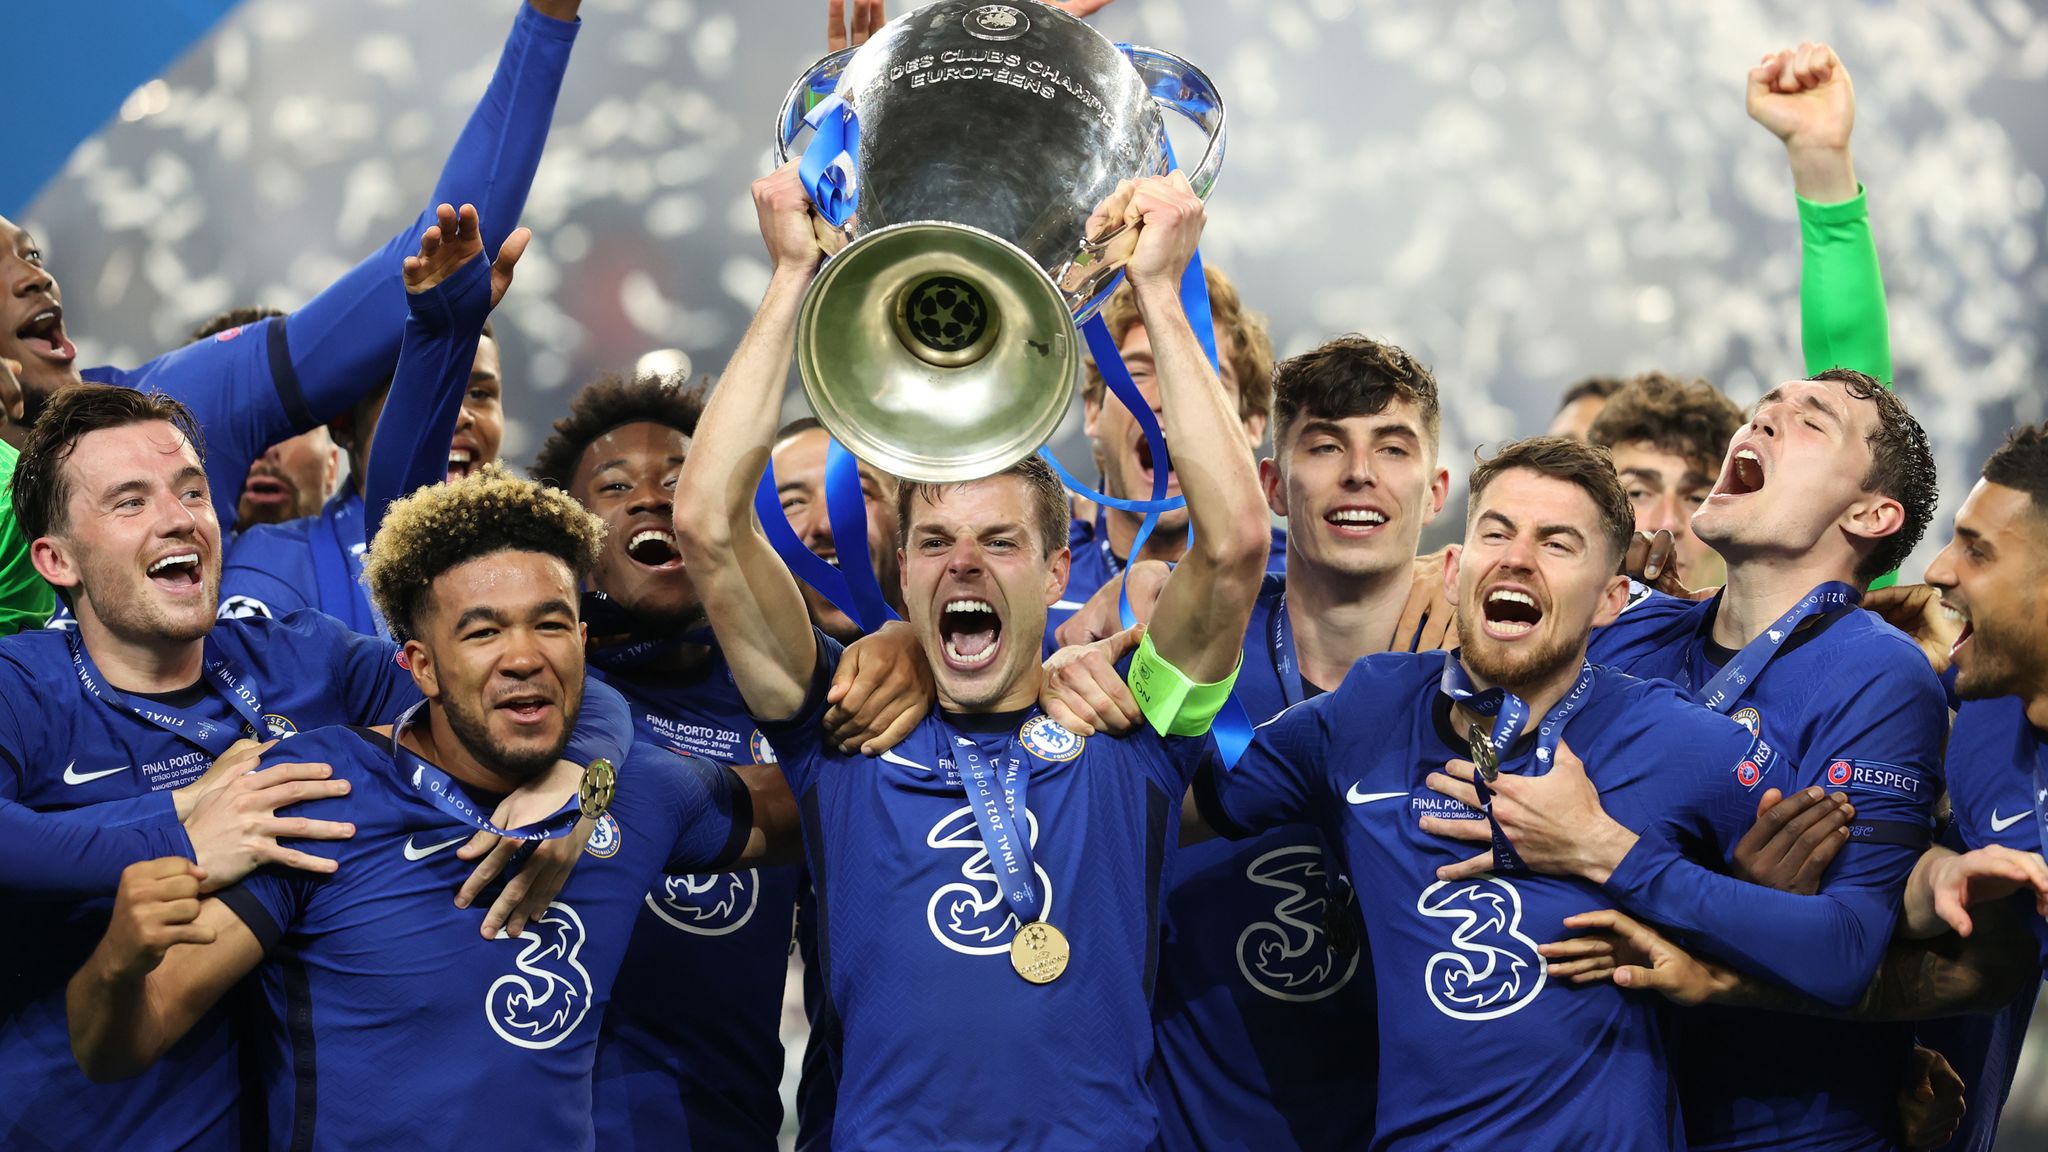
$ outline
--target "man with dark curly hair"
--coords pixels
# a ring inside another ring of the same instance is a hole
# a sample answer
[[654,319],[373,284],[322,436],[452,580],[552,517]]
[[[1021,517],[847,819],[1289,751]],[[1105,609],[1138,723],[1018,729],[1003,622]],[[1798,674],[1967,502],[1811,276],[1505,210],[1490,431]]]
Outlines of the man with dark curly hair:
[[1657,371],[1633,378],[1611,394],[1586,435],[1592,443],[1609,449],[1634,507],[1638,532],[1669,531],[1675,540],[1673,564],[1676,579],[1687,588],[1717,587],[1725,581],[1727,571],[1719,556],[1691,531],[1691,516],[1711,490],[1726,446],[1743,422],[1742,410],[1705,379],[1684,382]]
[[[647,894],[601,1030],[593,1100],[600,1148],[663,1147],[681,1130],[701,1147],[772,1148],[781,1123],[781,1009],[801,868],[788,865],[718,873],[663,876]],[[702,393],[678,380],[610,375],[583,388],[535,456],[534,478],[566,492],[605,525],[606,535],[584,584],[583,607],[592,636],[590,670],[627,696],[639,742],[737,765],[774,765],[774,754],[740,698],[676,546],[673,525],[675,484],[702,410]],[[708,1013],[676,987],[721,987],[726,1009]]]
[[[72,1051],[93,1078],[133,1076],[160,1056],[237,981],[260,965],[268,1014],[255,1058],[269,1084],[270,1145],[312,1148],[450,1147],[499,1123],[514,1100],[522,1133],[547,1147],[592,1147],[590,1097],[599,1020],[647,890],[656,877],[760,862],[771,849],[793,850],[794,808],[773,767],[742,771],[640,742],[618,768],[600,760],[581,770],[560,760],[584,697],[584,637],[576,587],[597,561],[605,526],[565,494],[490,468],[396,502],[373,544],[366,572],[380,611],[403,641],[407,667],[424,700],[384,728],[330,727],[303,734],[265,760],[318,758],[352,786],[347,799],[302,805],[303,812],[348,817],[357,835],[341,850],[306,845],[338,861],[333,884],[263,872],[201,901],[196,870],[180,858],[145,862],[125,871],[109,931],[69,988]],[[558,896],[519,937],[479,934],[476,911],[450,909],[444,888],[464,866],[449,849],[481,831],[525,841],[584,841],[583,859]],[[491,1092],[420,1091],[419,1069],[458,1066]]]

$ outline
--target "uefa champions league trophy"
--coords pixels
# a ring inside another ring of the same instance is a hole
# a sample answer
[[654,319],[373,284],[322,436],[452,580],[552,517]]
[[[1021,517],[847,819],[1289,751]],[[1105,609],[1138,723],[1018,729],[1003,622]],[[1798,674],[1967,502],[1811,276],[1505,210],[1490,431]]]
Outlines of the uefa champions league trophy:
[[807,185],[816,166],[840,196],[812,195],[845,246],[825,263],[804,300],[797,335],[797,364],[816,417],[853,453],[887,472],[915,481],[949,482],[991,475],[1037,449],[1052,435],[1070,406],[1079,359],[1077,324],[1091,317],[1115,284],[1131,246],[1121,225],[1092,238],[1085,233],[1091,213],[1127,179],[1164,174],[1171,158],[1160,108],[1180,111],[1208,134],[1204,155],[1187,173],[1195,193],[1207,198],[1225,153],[1225,109],[1212,84],[1198,68],[1168,53],[1114,44],[1082,21],[1033,0],[940,0],[888,21],[866,44],[825,57],[793,86],[777,118],[778,150],[784,161],[807,119],[831,139],[806,153]]

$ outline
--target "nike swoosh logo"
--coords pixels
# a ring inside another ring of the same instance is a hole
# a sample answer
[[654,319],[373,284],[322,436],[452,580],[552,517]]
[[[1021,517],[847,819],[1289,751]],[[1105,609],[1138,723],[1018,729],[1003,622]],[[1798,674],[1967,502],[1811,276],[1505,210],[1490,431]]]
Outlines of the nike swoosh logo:
[[62,777],[65,783],[71,785],[78,785],[128,770],[129,766],[125,765],[116,768],[86,773],[80,773],[75,770],[75,760],[66,766]]
[[930,775],[936,775],[936,771],[927,766],[914,762],[894,753],[893,750],[886,750],[879,755],[883,761],[902,766]]
[[1359,791],[1358,786],[1355,782],[1347,792],[1346,798],[1349,803],[1355,805],[1361,805],[1409,795],[1404,791],[1373,793],[1363,793]]
[[466,841],[469,836],[459,836],[448,841],[423,847],[417,847],[410,836],[402,848],[406,861],[417,861]]
[[2002,832],[2033,814],[2032,809],[2006,818],[2000,818],[1994,808],[1990,821],[1993,832]]

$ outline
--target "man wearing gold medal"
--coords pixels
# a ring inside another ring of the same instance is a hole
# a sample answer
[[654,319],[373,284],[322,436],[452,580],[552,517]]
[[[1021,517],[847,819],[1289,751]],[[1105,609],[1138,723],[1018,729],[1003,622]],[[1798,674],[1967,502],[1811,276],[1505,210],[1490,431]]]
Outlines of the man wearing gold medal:
[[[1128,274],[1150,335],[1196,543],[1170,579],[1129,676],[1156,727],[1124,738],[1080,737],[1035,711],[1047,606],[1059,598],[1068,573],[1066,498],[1049,468],[1033,457],[987,480],[901,487],[900,569],[906,611],[937,684],[940,709],[877,760],[826,746],[815,725],[841,649],[810,626],[795,582],[753,522],[752,495],[775,430],[800,302],[820,263],[803,191],[792,166],[756,183],[754,196],[775,268],[767,296],[704,414],[677,492],[677,538],[742,695],[774,745],[800,808],[820,913],[819,937],[826,996],[816,1027],[839,1039],[843,1058],[834,1144],[867,1148],[1144,1148],[1157,1130],[1145,1077],[1152,1050],[1149,1010],[1163,862],[1200,740],[1231,679],[1270,543],[1236,413],[1202,354],[1176,292],[1202,227],[1203,209],[1180,176],[1138,181],[1103,209],[1102,217],[1138,226]],[[977,1089],[966,1069],[1001,1078],[1001,1091]]]

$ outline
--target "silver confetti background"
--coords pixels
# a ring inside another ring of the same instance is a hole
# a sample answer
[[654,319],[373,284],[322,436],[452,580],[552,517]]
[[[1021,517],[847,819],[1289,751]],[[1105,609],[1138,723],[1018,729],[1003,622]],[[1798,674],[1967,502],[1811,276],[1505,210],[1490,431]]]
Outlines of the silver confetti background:
[[[1457,474],[1476,446],[1541,429],[1562,386],[1581,376],[1656,368],[1714,379],[1741,403],[1799,371],[1796,222],[1781,146],[1742,113],[1744,72],[1765,51],[1812,38],[1834,43],[1856,78],[1860,103],[1855,144],[1888,283],[1898,385],[1934,438],[1947,508],[1907,571],[1917,577],[1985,455],[2012,422],[2043,418],[2044,171],[2048,171],[2048,13],[2022,0],[1530,0],[1121,0],[1095,19],[1111,37],[1175,50],[1210,69],[1231,105],[1230,156],[1213,202],[1204,251],[1271,320],[1283,355],[1352,329],[1395,340],[1433,364],[1445,389],[1444,457]],[[139,90],[25,214],[50,250],[87,363],[133,363],[176,344],[194,322],[230,305],[298,303],[418,212],[458,127],[487,83],[513,0],[249,0],[163,78]],[[539,237],[497,322],[507,353],[508,460],[524,463],[575,385],[659,347],[677,347],[714,372],[737,340],[768,278],[745,185],[767,167],[769,122],[784,88],[823,48],[823,1],[586,0],[583,29],[525,222]],[[1058,441],[1068,461],[1086,461],[1076,418]],[[2012,1111],[2048,1111],[2043,1092],[2020,1089]]]

